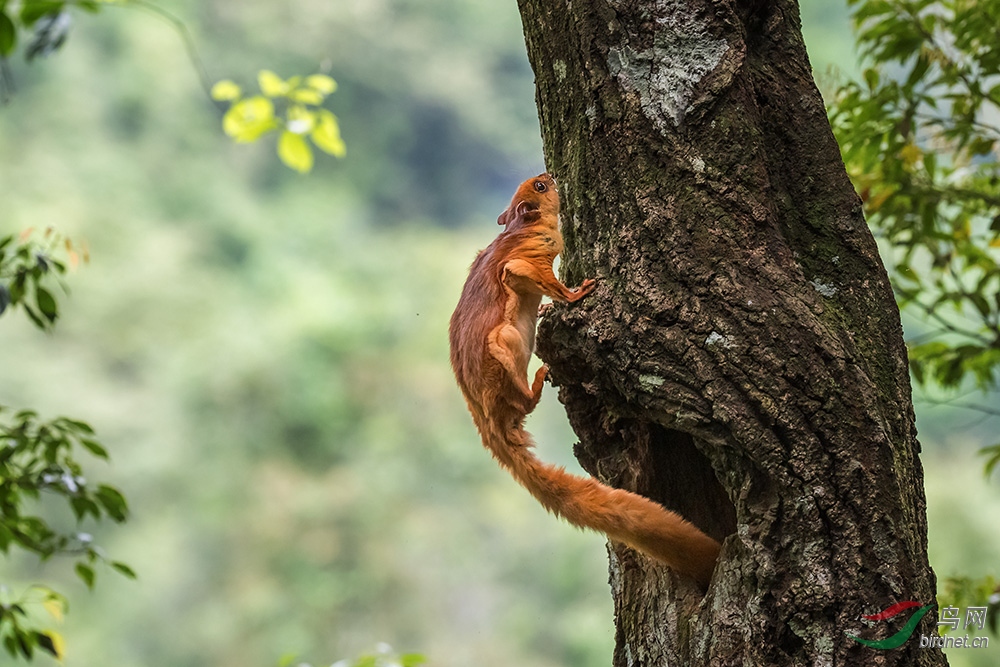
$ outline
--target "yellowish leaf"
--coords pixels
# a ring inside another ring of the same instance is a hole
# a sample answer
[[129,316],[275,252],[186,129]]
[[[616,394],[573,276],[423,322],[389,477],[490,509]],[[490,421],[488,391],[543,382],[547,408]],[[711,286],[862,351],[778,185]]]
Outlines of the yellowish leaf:
[[277,149],[279,157],[287,166],[301,173],[306,173],[310,171],[313,165],[313,154],[302,135],[286,130],[279,137]]
[[310,88],[299,88],[289,93],[289,98],[297,102],[305,104],[318,105],[322,104],[324,97],[318,92]]
[[878,211],[888,198],[893,194],[894,190],[890,188],[879,189],[876,193],[870,195],[866,202],[868,212],[871,213]]
[[259,96],[241,100],[234,104],[226,113],[223,118],[223,129],[226,134],[238,142],[250,142],[254,141],[264,134],[278,127],[278,123],[274,117],[274,107],[272,102],[266,98]]
[[65,642],[61,634],[53,630],[46,630],[45,634],[48,635],[52,643],[58,661],[62,664],[65,656]]
[[232,101],[238,99],[242,93],[240,86],[230,80],[221,80],[214,84],[210,92],[212,99],[219,101]]
[[308,86],[321,93],[324,95],[328,95],[334,92],[337,88],[337,84],[335,80],[327,75],[320,74],[316,74],[307,77],[305,81]]
[[286,128],[293,133],[302,135],[311,132],[316,123],[316,114],[301,105],[294,105],[289,108],[287,117]]
[[316,146],[327,153],[341,158],[346,155],[346,146],[340,134],[339,125],[335,115],[324,108],[317,113],[317,124],[310,134],[311,139]]
[[900,155],[905,165],[909,168],[913,167],[920,159],[922,157],[922,153],[919,147],[911,143],[903,147],[900,151]]
[[263,94],[269,97],[278,97],[283,96],[288,93],[289,88],[288,84],[273,72],[269,70],[261,70],[258,74],[258,84]]
[[64,607],[62,602],[57,598],[52,598],[50,597],[43,601],[43,606],[50,615],[58,622],[62,622],[64,613]]

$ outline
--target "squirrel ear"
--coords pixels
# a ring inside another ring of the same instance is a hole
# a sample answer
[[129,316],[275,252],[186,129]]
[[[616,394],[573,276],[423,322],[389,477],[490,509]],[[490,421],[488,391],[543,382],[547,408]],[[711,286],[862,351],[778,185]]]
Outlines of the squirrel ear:
[[530,211],[537,210],[537,206],[535,206],[525,201],[519,201],[516,207],[516,212],[517,216],[522,217],[526,215]]
[[497,218],[497,224],[503,226],[507,226],[513,216],[513,211],[509,208],[503,211]]
[[516,213],[516,218],[528,224],[536,222],[541,216],[538,206],[528,202],[522,201],[517,204],[515,211]]

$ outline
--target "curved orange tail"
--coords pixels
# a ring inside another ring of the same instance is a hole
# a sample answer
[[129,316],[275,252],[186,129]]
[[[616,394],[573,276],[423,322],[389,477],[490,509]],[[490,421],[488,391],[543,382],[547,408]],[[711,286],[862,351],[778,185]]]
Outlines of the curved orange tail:
[[549,511],[577,526],[602,532],[612,539],[626,544],[693,578],[706,590],[709,583],[720,551],[719,544],[681,516],[642,496],[625,490],[612,488],[596,480],[567,473],[562,467],[544,463],[535,456],[530,435],[520,427],[503,433],[490,428],[482,429],[483,441],[501,465]]

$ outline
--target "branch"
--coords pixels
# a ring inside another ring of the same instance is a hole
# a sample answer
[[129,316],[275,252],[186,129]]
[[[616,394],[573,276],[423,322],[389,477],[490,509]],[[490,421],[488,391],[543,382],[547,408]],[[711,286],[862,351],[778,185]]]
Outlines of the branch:
[[[953,118],[939,117],[929,113],[917,111],[914,115],[929,124],[935,124],[943,127],[953,120]],[[1000,140],[1000,127],[994,126],[988,123],[983,122],[979,120],[973,119],[970,124],[983,130],[989,132],[995,133]]]
[[936,309],[921,302],[912,294],[901,288],[893,285],[893,290],[896,294],[908,299],[907,305],[914,305],[924,312],[926,316],[934,320],[949,332],[971,338],[980,342],[986,346],[991,346],[996,342],[978,332],[960,328],[937,313]]
[[992,408],[988,406],[970,403],[958,403],[952,402],[957,399],[941,399],[923,398],[916,401],[920,403],[925,403],[937,406],[945,406],[976,411],[989,416],[1000,416],[1000,409]]
[[[147,0],[126,0],[122,2],[108,5],[127,8],[132,7],[142,9],[157,16],[169,24],[178,34],[183,42],[186,53],[194,68],[205,93],[211,99],[211,89],[213,84],[202,61],[192,34],[184,21],[171,12]],[[213,105],[218,107],[213,100]]]

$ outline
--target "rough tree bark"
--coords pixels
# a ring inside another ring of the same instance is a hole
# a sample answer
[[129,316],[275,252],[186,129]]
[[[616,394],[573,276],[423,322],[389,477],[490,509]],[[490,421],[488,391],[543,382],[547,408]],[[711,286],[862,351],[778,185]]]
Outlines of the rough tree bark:
[[530,61],[533,67],[547,164],[561,185],[566,250],[562,267],[568,285],[596,275],[600,286],[582,305],[554,310],[543,322],[538,344],[581,442],[576,455],[591,473],[611,484],[636,490],[683,514],[725,544],[712,585],[703,599],[690,584],[621,545],[608,545],[617,630],[614,665],[944,665],[941,651],[917,648],[919,633],[934,630],[934,614],[927,614],[911,641],[889,652],[858,645],[844,633],[880,640],[899,629],[905,616],[867,625],[860,618],[902,600],[933,603],[936,583],[926,555],[925,498],[898,310],[857,197],[846,175],[807,61],[795,0],[519,0]]

